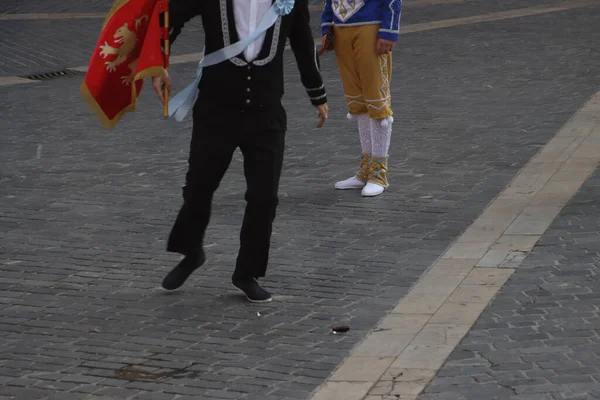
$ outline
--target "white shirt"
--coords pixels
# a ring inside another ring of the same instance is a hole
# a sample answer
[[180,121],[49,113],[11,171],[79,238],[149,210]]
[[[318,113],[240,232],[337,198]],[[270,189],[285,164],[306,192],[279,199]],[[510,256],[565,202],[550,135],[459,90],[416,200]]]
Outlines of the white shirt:
[[[267,13],[272,5],[272,0],[233,0],[236,29],[240,40],[248,36],[255,31],[258,24]],[[244,55],[247,61],[251,62],[257,58],[262,48],[265,39],[266,33],[263,33],[244,50]]]

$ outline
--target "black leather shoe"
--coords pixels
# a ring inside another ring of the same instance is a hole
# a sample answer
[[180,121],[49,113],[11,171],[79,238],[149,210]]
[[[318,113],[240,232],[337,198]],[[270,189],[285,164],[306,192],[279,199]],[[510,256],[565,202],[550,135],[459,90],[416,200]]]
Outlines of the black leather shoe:
[[162,283],[162,287],[167,290],[173,290],[181,287],[192,273],[205,262],[205,256],[203,252],[199,255],[189,255],[184,257],[175,268],[174,267],[164,279]]
[[233,279],[232,281],[233,285],[244,293],[249,301],[257,303],[270,302],[272,298],[271,294],[262,288],[254,278],[250,278],[246,279]]

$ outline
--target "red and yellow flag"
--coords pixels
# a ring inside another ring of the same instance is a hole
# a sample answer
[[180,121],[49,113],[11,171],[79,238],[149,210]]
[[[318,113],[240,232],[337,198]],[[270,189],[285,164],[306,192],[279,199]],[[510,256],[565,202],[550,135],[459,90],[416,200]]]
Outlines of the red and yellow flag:
[[84,81],[81,86],[81,94],[106,128],[113,128],[125,113],[134,111],[145,78],[159,76],[166,73],[165,69],[168,65],[168,55],[163,53],[162,40],[169,40],[160,15],[168,11],[168,0],[116,0],[105,21],[86,74]]

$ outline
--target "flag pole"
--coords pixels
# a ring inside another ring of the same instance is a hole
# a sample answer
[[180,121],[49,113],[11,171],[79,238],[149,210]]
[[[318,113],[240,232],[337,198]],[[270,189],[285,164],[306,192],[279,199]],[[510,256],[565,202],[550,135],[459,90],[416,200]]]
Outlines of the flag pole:
[[[169,40],[169,13],[168,0],[167,3],[167,9],[164,13],[164,59],[165,69],[168,74],[169,64],[170,45]],[[169,90],[165,87],[164,93],[163,116],[164,118],[168,118],[169,112],[168,113]]]

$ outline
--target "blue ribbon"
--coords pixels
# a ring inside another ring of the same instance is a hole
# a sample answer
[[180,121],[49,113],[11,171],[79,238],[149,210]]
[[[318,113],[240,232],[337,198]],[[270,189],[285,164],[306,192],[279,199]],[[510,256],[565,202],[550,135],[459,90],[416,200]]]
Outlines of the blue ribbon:
[[294,5],[294,0],[277,0],[262,19],[256,29],[247,37],[235,43],[207,55],[203,56],[198,65],[196,72],[196,80],[172,98],[169,102],[169,116],[174,118],[178,121],[182,121],[193,106],[198,96],[198,88],[202,75],[203,68],[209,66],[217,64],[236,56],[241,53],[262,34],[274,25],[278,18],[291,12]]

